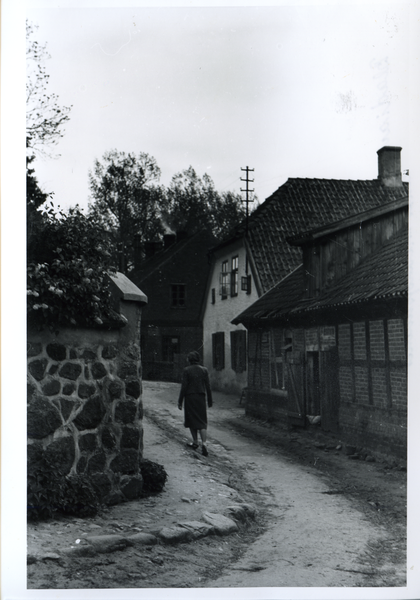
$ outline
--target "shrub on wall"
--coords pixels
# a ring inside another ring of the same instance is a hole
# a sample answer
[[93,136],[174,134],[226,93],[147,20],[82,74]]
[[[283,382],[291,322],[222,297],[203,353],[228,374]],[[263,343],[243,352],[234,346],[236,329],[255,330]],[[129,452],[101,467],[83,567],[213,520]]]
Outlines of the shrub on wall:
[[39,329],[46,327],[54,329],[58,326],[84,326],[101,325],[105,322],[117,318],[112,308],[110,292],[108,288],[108,275],[112,270],[112,252],[111,243],[103,229],[92,216],[87,216],[77,207],[69,209],[67,214],[57,210],[51,205],[40,213],[42,217],[32,221],[28,236],[27,301],[28,324]]

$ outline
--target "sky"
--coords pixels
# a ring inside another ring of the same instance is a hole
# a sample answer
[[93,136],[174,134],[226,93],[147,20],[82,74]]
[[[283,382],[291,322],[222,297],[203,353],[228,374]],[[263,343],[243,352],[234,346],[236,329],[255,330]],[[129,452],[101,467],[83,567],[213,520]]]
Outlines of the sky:
[[290,177],[353,179],[373,179],[377,177],[377,150],[386,145],[402,146],[402,170],[410,168],[409,88],[410,74],[410,5],[403,2],[391,4],[295,4],[260,7],[245,6],[139,7],[86,7],[90,3],[60,2],[60,8],[45,8],[59,3],[31,1],[26,11],[27,18],[38,27],[36,36],[39,43],[46,44],[51,57],[45,65],[50,78],[49,90],[57,94],[61,105],[72,106],[69,123],[55,152],[61,156],[35,162],[35,171],[43,190],[54,193],[54,202],[65,208],[77,204],[86,207],[89,199],[88,173],[108,149],[153,155],[162,172],[161,183],[168,186],[173,175],[192,166],[199,176],[210,174],[218,191],[242,192],[245,166],[253,169],[251,186],[261,203]]

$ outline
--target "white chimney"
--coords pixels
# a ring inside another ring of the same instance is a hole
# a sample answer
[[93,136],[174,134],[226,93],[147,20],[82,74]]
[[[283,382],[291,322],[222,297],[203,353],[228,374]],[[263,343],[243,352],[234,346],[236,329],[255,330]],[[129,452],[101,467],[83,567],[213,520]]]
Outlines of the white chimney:
[[378,178],[385,186],[392,187],[397,187],[402,186],[401,163],[401,159],[400,155],[402,148],[394,146],[385,146],[377,151],[378,157]]

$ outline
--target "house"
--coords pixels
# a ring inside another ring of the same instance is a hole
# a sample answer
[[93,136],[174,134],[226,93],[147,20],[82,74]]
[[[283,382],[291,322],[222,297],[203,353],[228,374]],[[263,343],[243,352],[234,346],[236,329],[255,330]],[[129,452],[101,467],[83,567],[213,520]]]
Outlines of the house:
[[143,313],[142,320],[141,341],[143,376],[144,380],[180,381],[183,368],[186,366],[186,355],[194,349],[203,355],[203,327],[202,323],[204,295],[210,267],[208,256],[209,249],[215,242],[211,234],[205,231],[189,236],[183,232],[176,234],[166,234],[162,242],[149,242],[146,246],[146,259],[133,271],[129,274],[130,279],[144,291],[148,298],[148,304]]
[[288,242],[289,237],[303,231],[314,229],[387,204],[396,200],[401,196],[401,173],[397,177],[394,172],[399,169],[401,148],[387,146],[378,151],[379,177],[374,180],[360,181],[325,179],[290,178],[249,216],[248,223],[244,222],[234,230],[231,236],[212,250],[212,263],[205,303],[203,326],[204,332],[204,364],[208,368],[213,389],[233,393],[240,393],[249,383],[248,362],[252,354],[249,349],[246,330],[242,322],[235,320],[237,316],[289,275],[293,273],[302,262],[302,248]]
[[273,419],[288,419],[291,423],[303,425],[318,420],[324,430],[338,433],[356,445],[406,457],[407,397],[408,230],[408,186],[401,181],[400,162],[400,148],[386,147],[379,151],[379,185],[392,190],[393,198],[356,214],[288,237],[289,244],[302,251],[302,264],[232,321],[247,327],[249,336],[248,367],[247,413]]
[[255,266],[249,262],[245,237],[240,235],[219,245],[211,250],[211,270],[208,282],[203,320],[204,344],[204,364],[208,369],[212,389],[232,393],[240,394],[242,390],[247,384],[247,335],[245,327],[232,325],[231,321],[241,311],[258,299],[259,295],[259,288],[258,275],[255,270]]

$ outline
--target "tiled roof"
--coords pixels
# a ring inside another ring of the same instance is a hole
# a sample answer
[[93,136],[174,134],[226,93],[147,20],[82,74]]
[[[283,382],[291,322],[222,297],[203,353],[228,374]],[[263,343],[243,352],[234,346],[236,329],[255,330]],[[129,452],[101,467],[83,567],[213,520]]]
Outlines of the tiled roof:
[[166,248],[159,251],[154,255],[143,262],[139,268],[130,272],[129,276],[132,281],[139,285],[152,275],[158,271],[169,261],[176,261],[176,256],[182,252],[185,248],[192,247],[191,256],[191,260],[195,259],[197,241],[202,247],[206,246],[206,251],[210,249],[214,243],[214,239],[211,233],[205,231],[201,231],[191,236],[185,237]]
[[391,240],[369,256],[334,286],[326,290],[318,297],[308,301],[303,299],[304,288],[302,275],[303,267],[297,269],[255,302],[252,306],[235,318],[234,323],[247,322],[254,320],[265,320],[279,318],[287,314],[294,315],[311,313],[316,310],[350,305],[389,298],[406,298],[408,293],[408,230],[395,236]]
[[[323,179],[290,178],[249,216],[248,240],[259,276],[263,292],[268,291],[301,263],[301,250],[288,244],[286,239],[301,232],[321,227],[326,224],[344,219],[352,215],[392,202],[408,194],[408,184],[404,183],[402,187],[395,188],[384,186],[379,179],[363,181]],[[244,235],[246,225],[242,223],[224,244]]]
[[304,291],[303,266],[301,265],[270,290],[263,295],[255,302],[232,321],[234,324],[241,323],[256,319],[265,319],[274,318],[286,313],[296,306],[296,305],[302,297]]

